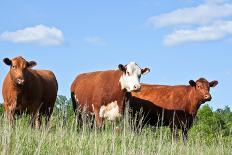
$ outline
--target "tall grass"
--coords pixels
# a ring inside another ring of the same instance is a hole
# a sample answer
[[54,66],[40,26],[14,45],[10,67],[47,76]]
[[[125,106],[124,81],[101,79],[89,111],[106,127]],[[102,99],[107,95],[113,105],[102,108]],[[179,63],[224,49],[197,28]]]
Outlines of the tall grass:
[[184,145],[182,141],[176,142],[172,141],[171,135],[169,129],[163,127],[159,128],[146,127],[140,132],[136,132],[131,129],[131,123],[133,127],[133,121],[127,116],[121,121],[115,124],[108,122],[105,124],[105,128],[101,130],[97,129],[95,124],[92,129],[89,121],[84,121],[83,126],[79,127],[74,116],[67,118],[63,117],[61,113],[61,115],[52,116],[50,125],[47,129],[44,125],[41,129],[31,129],[28,125],[29,118],[25,116],[16,120],[15,126],[12,127],[2,115],[0,118],[0,150],[1,154],[10,154],[14,155],[27,154],[83,154],[87,155],[98,154],[127,154],[132,155],[137,154],[141,155],[160,154],[169,154],[173,155],[178,154],[195,154],[199,155],[208,154],[216,154],[214,155],[223,154],[232,154],[232,135],[226,138],[221,136],[220,134],[208,140],[207,137],[203,137],[196,133],[190,132],[188,144]]

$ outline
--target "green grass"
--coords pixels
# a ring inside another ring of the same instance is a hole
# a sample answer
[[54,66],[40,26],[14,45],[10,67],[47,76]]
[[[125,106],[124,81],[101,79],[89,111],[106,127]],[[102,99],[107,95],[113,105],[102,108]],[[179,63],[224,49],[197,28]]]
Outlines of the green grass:
[[[223,136],[219,134],[212,137],[204,137],[195,132],[190,132],[188,144],[184,145],[182,141],[176,142],[172,141],[169,129],[163,128],[154,129],[150,127],[146,127],[139,133],[132,131],[127,117],[122,121],[116,125],[108,122],[103,130],[101,131],[95,128],[91,129],[89,123],[84,123],[83,127],[77,128],[76,122],[73,116],[66,120],[59,116],[53,116],[49,128],[42,127],[41,129],[31,129],[28,125],[28,118],[24,116],[23,118],[17,119],[16,123],[14,127],[10,126],[6,119],[4,117],[0,117],[0,154],[13,154],[17,155],[24,154],[75,154],[83,154],[87,155],[100,154],[100,155],[107,154],[129,154],[133,155],[136,154],[140,155],[143,154],[147,155],[162,154],[187,154],[195,154],[199,155],[204,154],[214,155],[227,154],[232,154],[232,136],[223,137]],[[120,131],[116,129],[120,127]]]

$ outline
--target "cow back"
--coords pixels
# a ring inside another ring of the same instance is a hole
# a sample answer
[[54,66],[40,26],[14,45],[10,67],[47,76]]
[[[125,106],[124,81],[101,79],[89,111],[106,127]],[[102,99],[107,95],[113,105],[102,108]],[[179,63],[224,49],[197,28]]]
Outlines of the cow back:
[[142,84],[142,88],[140,92],[134,92],[133,91],[132,96],[145,100],[146,100],[150,102],[155,105],[165,109],[172,110],[184,110],[188,104],[192,104],[189,102],[191,102],[189,97],[191,89],[191,87],[182,85],[176,86],[156,85],[150,85]]

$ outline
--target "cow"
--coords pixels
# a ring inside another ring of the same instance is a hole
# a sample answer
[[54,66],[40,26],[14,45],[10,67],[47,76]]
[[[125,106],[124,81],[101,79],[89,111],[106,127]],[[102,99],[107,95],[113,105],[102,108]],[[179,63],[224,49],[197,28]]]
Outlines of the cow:
[[140,81],[141,75],[145,75],[147,73],[151,70],[148,68],[141,69],[135,62],[131,62],[126,65],[119,64],[117,70],[98,71],[94,72],[79,74],[73,82],[70,89],[71,91],[71,96],[73,104],[73,108],[76,113],[79,108],[79,114],[77,117],[81,123],[81,116],[80,116],[83,112],[91,116],[95,116],[95,119],[98,127],[101,128],[103,125],[103,121],[104,119],[108,120],[113,121],[117,120],[121,118],[124,112],[124,108],[126,97],[126,92],[139,91],[141,88]]
[[38,64],[34,61],[26,61],[23,57],[19,56],[12,59],[4,58],[3,61],[6,65],[10,66],[10,70],[7,74],[3,83],[2,91],[4,102],[4,110],[6,114],[8,120],[13,123],[16,115],[21,115],[24,113],[31,115],[30,123],[31,127],[40,127],[42,119],[42,115],[46,116],[45,120],[45,124],[47,125],[51,116],[56,99],[58,88],[58,84],[54,73],[48,70],[36,70],[31,68]]
[[[208,82],[205,78],[201,78],[196,81],[190,80],[188,85],[178,85],[174,86],[162,85],[156,85],[142,84],[142,88],[140,92],[132,92],[130,101],[129,106],[132,117],[137,118],[142,115],[142,119],[141,117],[135,121],[138,126],[137,127],[143,128],[145,124],[153,126],[169,126],[171,130],[173,139],[176,140],[178,139],[178,129],[182,129],[182,135],[184,143],[188,142],[187,141],[187,132],[191,127],[196,116],[198,110],[201,105],[202,104],[212,99],[210,92],[210,87],[215,87],[219,82],[214,80],[215,81]],[[137,124],[142,123],[143,124]]]

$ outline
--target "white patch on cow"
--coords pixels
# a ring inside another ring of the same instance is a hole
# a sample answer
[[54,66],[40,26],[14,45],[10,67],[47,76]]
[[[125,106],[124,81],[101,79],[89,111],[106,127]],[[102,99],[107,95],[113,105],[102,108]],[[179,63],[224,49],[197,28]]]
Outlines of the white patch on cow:
[[115,102],[112,102],[105,106],[103,106],[105,105],[101,106],[100,111],[99,113],[100,117],[105,118],[111,121],[115,121],[116,119],[121,117],[122,116],[119,112],[119,108],[117,104],[117,101],[113,101]]
[[77,98],[75,94],[74,98],[75,97],[76,102],[79,102],[78,98]]
[[93,103],[92,105],[92,110],[94,111],[95,110],[94,105]]
[[92,112],[89,112],[90,115],[94,115],[94,111],[95,107],[94,109],[94,104],[92,104]]
[[134,90],[139,90],[141,86],[140,83],[141,72],[141,68],[134,62],[130,62],[126,67],[126,73],[121,76],[119,82],[120,80],[121,87],[122,89],[126,89],[129,93],[130,92]]

